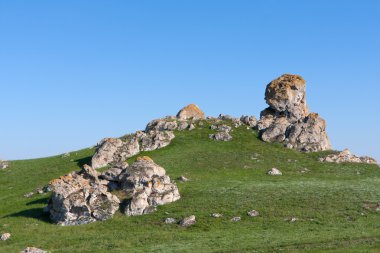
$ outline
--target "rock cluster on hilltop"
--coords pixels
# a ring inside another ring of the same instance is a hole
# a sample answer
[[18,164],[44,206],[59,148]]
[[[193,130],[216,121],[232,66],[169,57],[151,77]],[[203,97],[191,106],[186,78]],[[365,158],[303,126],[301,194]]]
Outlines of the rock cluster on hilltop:
[[344,150],[344,151],[334,154],[329,155],[325,157],[318,159],[322,162],[341,163],[361,163],[374,164],[378,164],[376,160],[373,158],[367,156],[359,157],[354,155],[347,149]]
[[153,120],[148,123],[144,131],[137,131],[136,133],[127,135],[121,138],[106,138],[102,140],[98,146],[95,154],[92,159],[92,167],[96,169],[110,164],[119,166],[129,158],[143,151],[150,151],[166,147],[175,137],[173,130],[191,130],[195,128],[193,120],[204,119],[204,113],[195,104],[190,104],[179,111],[176,117],[172,116],[168,116],[164,118]]
[[126,197],[126,204],[124,212],[128,215],[141,215],[155,211],[157,206],[177,201],[180,197],[178,189],[175,183],[171,181],[169,176],[167,176],[165,170],[148,157],[137,158],[137,161],[131,165],[125,164],[121,167],[113,167],[101,174],[89,166],[85,165],[82,171],[69,174],[51,182],[52,194],[46,211],[50,212],[50,216],[53,222],[64,226],[85,224],[97,221],[110,219],[119,208],[120,200],[110,192],[116,189],[123,192]]
[[326,132],[326,125],[325,120],[315,113],[309,113],[309,109],[306,100],[306,82],[302,77],[297,75],[285,74],[268,84],[265,93],[265,99],[269,107],[262,111],[260,119],[256,126],[259,131],[261,139],[266,142],[278,142],[283,143],[286,147],[299,150],[299,151],[312,152],[331,149],[331,145]]

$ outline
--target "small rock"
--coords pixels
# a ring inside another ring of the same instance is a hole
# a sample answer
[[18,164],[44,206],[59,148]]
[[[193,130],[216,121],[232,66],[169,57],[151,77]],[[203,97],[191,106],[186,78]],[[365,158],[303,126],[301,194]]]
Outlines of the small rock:
[[293,223],[297,221],[299,219],[297,218],[293,217],[288,221],[292,223]]
[[210,134],[209,137],[211,139],[219,141],[228,141],[232,140],[232,136],[227,132],[219,132],[215,134]]
[[38,188],[34,191],[38,194],[44,194],[45,193],[43,189],[39,188]]
[[30,192],[25,194],[24,193],[24,197],[29,198],[33,196],[34,194],[34,192]]
[[251,217],[255,217],[259,216],[259,212],[255,210],[250,210],[252,211],[248,211],[247,214],[247,215]]
[[194,124],[190,124],[189,131],[191,131],[195,129],[195,125]]
[[266,173],[269,175],[282,175],[282,172],[276,168],[273,168]]
[[68,153],[61,154],[63,155],[60,157],[65,158],[66,158],[70,156],[70,153],[66,152]]
[[11,235],[10,233],[5,233],[1,235],[0,240],[1,241],[5,241],[9,239],[10,239]]
[[0,160],[0,169],[4,169],[8,168],[9,164],[8,162]]
[[192,216],[186,217],[182,220],[180,221],[180,225],[183,227],[188,227],[194,225],[196,222],[196,217],[194,215],[190,215]]
[[33,247],[27,247],[27,248],[19,252],[22,253],[47,253],[47,251],[44,251],[44,250]]
[[179,123],[178,130],[181,131],[186,129],[190,126],[189,125],[186,121],[183,121]]
[[210,217],[217,218],[221,218],[223,215],[219,213],[214,213],[210,215],[212,216]]
[[237,222],[241,221],[241,217],[235,217],[230,220],[233,222]]
[[167,224],[172,224],[177,223],[177,220],[173,218],[166,218],[164,222]]
[[184,176],[181,176],[177,179],[182,182],[187,182],[191,180],[189,179]]

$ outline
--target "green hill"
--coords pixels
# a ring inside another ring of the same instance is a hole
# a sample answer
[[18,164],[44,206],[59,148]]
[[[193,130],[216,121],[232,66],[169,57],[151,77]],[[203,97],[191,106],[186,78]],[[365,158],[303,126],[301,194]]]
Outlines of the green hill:
[[[168,147],[139,155],[148,155],[158,164],[165,168],[169,176],[174,180],[183,174],[192,181],[184,183],[177,182],[181,195],[181,200],[158,208],[157,212],[143,216],[129,217],[119,212],[110,220],[79,226],[63,227],[52,224],[48,215],[42,212],[51,193],[37,194],[28,199],[22,195],[45,185],[51,180],[74,170],[80,170],[82,165],[89,162],[95,150],[86,149],[71,153],[68,157],[58,156],[32,160],[12,161],[8,169],[0,170],[0,233],[10,232],[13,236],[7,241],[0,241],[0,252],[18,252],[28,246],[33,246],[53,252],[322,252],[380,252],[380,212],[376,212],[373,207],[380,201],[380,171],[378,166],[365,164],[328,164],[318,162],[318,158],[329,153],[302,153],[284,148],[280,145],[264,143],[258,139],[257,132],[241,127],[232,132],[233,140],[229,142],[218,142],[207,138],[212,131],[205,127],[191,131],[175,132],[176,137]],[[187,229],[174,224],[166,224],[162,221],[168,217],[179,218],[195,214],[198,223]],[[265,173],[273,167],[280,169],[284,176],[270,176]],[[249,217],[246,212],[254,209],[260,212],[260,217]],[[223,213],[223,218],[211,218],[210,213]],[[231,222],[231,217],[242,216],[241,222]],[[291,218],[296,218],[296,222],[290,222]]]

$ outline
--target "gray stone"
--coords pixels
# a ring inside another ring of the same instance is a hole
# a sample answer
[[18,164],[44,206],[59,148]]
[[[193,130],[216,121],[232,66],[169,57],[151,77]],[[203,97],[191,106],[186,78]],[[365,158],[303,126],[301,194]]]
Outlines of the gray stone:
[[40,249],[33,247],[27,247],[27,248],[19,252],[22,253],[48,253],[48,252],[41,249]]
[[106,220],[112,217],[114,213],[118,210],[120,201],[117,197],[108,192],[107,188],[98,178],[98,174],[95,169],[85,165],[82,171],[72,173],[55,180],[51,181],[52,193],[48,207],[52,221],[60,225],[64,226],[85,224],[101,220]]
[[237,222],[241,221],[241,217],[234,217],[230,220],[233,222]]
[[169,131],[151,131],[147,133],[141,138],[141,151],[150,151],[162,148],[167,146],[170,144],[171,140],[175,138],[175,136],[173,132]]
[[273,168],[267,172],[268,175],[277,176],[282,175],[282,172],[276,168]]
[[6,241],[10,239],[11,235],[10,233],[5,233],[1,235],[0,240],[1,241]]
[[215,213],[211,214],[211,217],[215,218],[219,218],[223,217],[223,215],[219,213]]
[[178,179],[179,181],[184,182],[189,182],[190,181],[187,177],[183,176],[180,176]]
[[189,129],[189,131],[191,131],[195,129],[196,128],[194,124],[190,124]]
[[248,216],[252,217],[256,217],[260,215],[258,211],[254,210],[250,210],[252,211],[248,211],[247,214]]
[[157,119],[150,122],[148,124],[146,127],[145,132],[154,131],[173,131],[177,129],[178,125],[176,121],[171,119],[167,119],[167,118],[165,119]]
[[186,217],[180,221],[180,225],[183,227],[188,227],[194,225],[196,222],[196,217],[194,215],[190,215],[192,216]]
[[210,134],[209,137],[211,139],[219,141],[228,141],[232,140],[232,136],[227,132],[219,132],[215,134]]
[[5,169],[9,167],[9,163],[5,161],[0,160],[0,170],[3,169]]
[[34,195],[34,192],[30,192],[23,195],[25,196],[23,197],[30,198]]
[[178,126],[178,130],[181,131],[185,130],[185,129],[189,128],[189,124],[185,121],[181,121]]
[[255,116],[249,116],[243,115],[242,117],[241,115],[240,121],[244,124],[250,127],[251,128],[255,128],[257,125],[257,120]]
[[171,182],[170,177],[166,175],[165,169],[156,164],[148,157],[142,157],[126,169],[119,177],[122,190],[132,193],[132,197],[124,212],[128,215],[133,216],[145,214],[155,211],[157,206],[167,204],[179,200],[180,196],[178,188],[173,181]]
[[177,220],[173,218],[166,218],[164,222],[167,224],[172,224],[177,223]]
[[377,165],[378,164],[376,160],[373,158],[367,156],[359,157],[354,155],[347,149],[344,150],[344,151],[337,153],[326,156],[328,157],[320,158],[321,163],[322,162],[339,163],[358,163],[375,164]]

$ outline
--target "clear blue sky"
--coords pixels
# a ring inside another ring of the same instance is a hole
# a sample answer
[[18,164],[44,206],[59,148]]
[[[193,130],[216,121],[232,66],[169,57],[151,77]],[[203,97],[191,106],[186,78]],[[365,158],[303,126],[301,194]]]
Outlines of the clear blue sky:
[[308,81],[308,100],[311,110],[317,112],[327,120],[330,138],[335,149],[348,148],[360,155],[368,154],[380,160],[380,116],[380,81],[380,1],[319,0],[309,1],[200,0],[102,1],[36,1],[2,0],[0,6],[0,156],[4,159],[21,159],[53,155],[94,145],[103,137],[115,137],[143,128],[149,120],[167,115],[174,115],[184,105],[193,102],[199,105],[207,115],[229,114],[237,116],[245,114],[258,116],[261,110],[265,108],[264,91],[267,83],[284,73],[300,74]]

